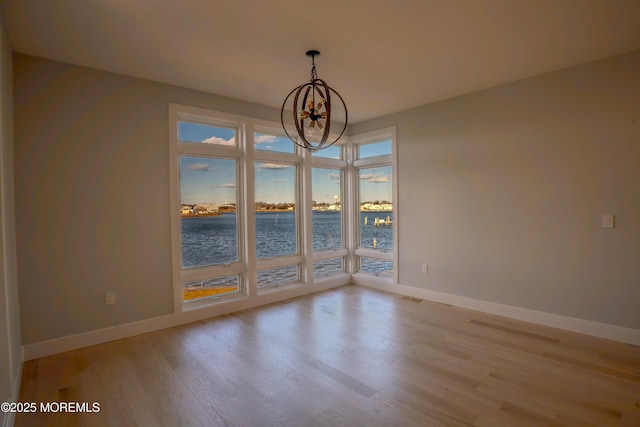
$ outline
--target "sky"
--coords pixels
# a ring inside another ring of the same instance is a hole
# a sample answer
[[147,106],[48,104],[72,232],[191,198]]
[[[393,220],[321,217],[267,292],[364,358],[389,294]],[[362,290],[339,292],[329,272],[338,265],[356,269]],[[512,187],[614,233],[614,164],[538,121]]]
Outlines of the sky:
[[[208,203],[222,204],[227,203],[236,203],[237,171],[236,160],[217,158],[181,155],[180,160],[180,181],[181,203],[185,204]],[[293,203],[295,198],[295,166],[279,163],[257,161],[255,165],[255,202],[280,203]],[[361,201],[392,200],[391,166],[361,169],[359,173],[361,197]],[[180,141],[235,146],[237,140],[234,129],[183,122],[179,122],[178,135]],[[312,199],[317,202],[332,202],[341,199],[340,186],[340,171],[323,168],[312,168]],[[256,150],[263,150],[293,153],[295,145],[288,138],[256,133],[254,139]],[[361,146],[359,158],[391,153],[391,140],[382,142]],[[312,154],[316,156],[335,158],[340,158],[340,147],[333,146]]]

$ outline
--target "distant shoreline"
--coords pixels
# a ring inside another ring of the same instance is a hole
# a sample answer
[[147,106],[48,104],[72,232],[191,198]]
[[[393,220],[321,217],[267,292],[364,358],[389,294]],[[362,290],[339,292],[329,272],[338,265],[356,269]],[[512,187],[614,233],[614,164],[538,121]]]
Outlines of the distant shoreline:
[[[226,209],[216,213],[211,213],[195,214],[191,213],[187,214],[181,214],[181,218],[197,218],[208,217],[219,216],[223,213],[236,213],[236,209]],[[277,212],[275,213],[290,212],[295,212],[295,210],[289,209],[256,209],[255,212],[258,213],[265,212],[263,213]]]
[[206,213],[200,214],[190,213],[182,214],[181,212],[181,217],[184,218],[194,218],[207,217],[220,216],[221,214],[217,212],[215,213]]

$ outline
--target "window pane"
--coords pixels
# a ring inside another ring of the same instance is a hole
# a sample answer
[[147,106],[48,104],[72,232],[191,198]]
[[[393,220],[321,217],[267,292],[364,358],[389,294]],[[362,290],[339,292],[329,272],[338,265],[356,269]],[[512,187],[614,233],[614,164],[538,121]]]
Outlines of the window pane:
[[383,155],[388,155],[392,153],[392,143],[390,139],[385,141],[368,144],[358,145],[358,157],[359,159]]
[[318,151],[312,152],[312,156],[319,157],[335,159],[342,159],[342,154],[341,145],[336,144]]
[[343,258],[342,257],[338,258],[334,258],[320,261],[313,263],[313,273],[314,277],[318,277],[327,276],[343,272],[344,271],[343,262]]
[[236,130],[232,128],[226,128],[203,124],[180,121],[178,124],[178,140],[181,142],[191,142],[232,146],[237,146]]
[[184,287],[183,298],[184,302],[189,302],[202,299],[231,294],[239,292],[239,280],[238,276],[227,276],[184,283]]
[[261,288],[294,282],[299,280],[299,269],[297,265],[293,265],[291,266],[279,267],[274,269],[262,270],[257,272],[257,287]]
[[377,277],[393,278],[393,262],[388,260],[381,260],[373,258],[359,257],[359,272],[365,273],[373,275]]
[[290,153],[294,153],[295,151],[294,143],[289,139],[287,137],[283,137],[266,134],[258,133],[254,133],[254,140],[255,148],[259,150],[275,151],[280,152]]
[[182,255],[182,267],[186,268],[215,265],[238,261],[236,216],[234,208],[237,200],[236,181],[236,160],[204,157],[180,156],[181,237]]
[[342,240],[341,186],[342,174],[341,170],[321,168],[312,168],[312,196],[313,200],[312,207],[313,249],[315,251],[335,249],[343,247]]
[[392,166],[384,166],[372,168],[363,168],[358,170],[359,186],[360,228],[360,246],[381,250],[393,250],[393,233],[392,224],[393,220],[392,189]]
[[256,231],[257,257],[262,259],[298,253],[297,242],[295,205],[296,195],[296,165],[277,163],[267,163],[257,162],[255,166]]

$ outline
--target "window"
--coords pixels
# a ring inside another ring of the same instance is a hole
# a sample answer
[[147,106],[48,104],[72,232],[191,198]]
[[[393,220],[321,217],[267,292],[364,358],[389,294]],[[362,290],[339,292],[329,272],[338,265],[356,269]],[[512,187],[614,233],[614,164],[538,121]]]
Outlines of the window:
[[[320,279],[345,272],[345,257],[348,253],[346,237],[346,202],[349,198],[345,191],[345,183],[347,162],[342,160],[345,147],[341,144],[337,144],[318,152],[313,152],[311,176],[312,190],[312,217],[313,277]],[[325,155],[317,155],[321,153]]]
[[318,168],[312,168],[312,200],[313,247],[314,251],[331,250],[338,249],[344,247],[342,240],[342,175],[342,170],[338,169]]
[[397,222],[395,204],[395,136],[393,128],[352,137],[319,152],[303,151],[286,137],[279,124],[240,116],[172,104],[170,108],[170,151],[172,252],[176,311],[235,301],[274,292],[282,292],[303,285],[347,282],[353,273],[385,280],[395,280],[396,255],[394,238]]
[[195,121],[179,121],[178,126],[178,141],[182,143],[187,143],[210,144],[226,146],[237,146],[236,130],[232,128],[227,128],[203,123],[199,123]]
[[359,246],[380,250],[393,250],[393,231],[391,226],[393,222],[392,181],[392,166],[387,166],[368,168],[358,168],[359,197],[358,204],[360,212],[359,219]]
[[313,267],[313,273],[314,277],[324,277],[333,275],[344,272],[344,257],[338,258],[330,258],[325,260],[314,262]]
[[258,293],[272,290],[281,286],[302,281],[301,266],[303,259],[301,218],[303,213],[298,209],[301,191],[300,180],[302,157],[297,151],[295,144],[282,134],[282,130],[273,128],[261,128],[254,135],[254,145],[256,149],[254,153],[255,235],[256,268],[257,272],[256,280]]
[[298,250],[296,203],[296,165],[282,163],[258,162],[255,165],[255,183],[256,249],[258,259],[265,259],[279,256],[297,254]]
[[393,261],[373,258],[367,257],[358,257],[359,262],[358,265],[358,270],[359,272],[375,276],[375,277],[392,278],[393,270]]
[[242,124],[234,120],[222,117],[214,118],[209,115],[196,115],[189,112],[172,109],[171,131],[172,177],[172,223],[174,270],[174,280],[176,284],[176,306],[201,304],[205,301],[230,298],[243,294],[246,269],[244,249],[245,233],[240,224],[243,219],[243,213],[237,209],[244,197],[242,189],[244,172],[242,142]]
[[[255,207],[256,251],[258,262],[258,270],[257,277],[258,289],[262,289],[272,286],[276,286],[297,281],[300,277],[297,257],[290,257],[299,254],[299,215],[296,210],[297,190],[297,168],[295,164],[276,162],[255,162]],[[289,264],[272,268],[274,262]]]
[[182,261],[182,268],[210,266],[235,262],[239,260],[237,243],[238,239],[235,212],[237,201],[237,161],[232,159],[224,159],[213,157],[180,156],[181,237]]
[[295,153],[295,147],[293,142],[286,137],[275,135],[271,135],[267,129],[263,132],[256,132],[254,135],[254,145],[256,150],[271,151],[289,153]]
[[257,272],[257,285],[259,289],[277,286],[298,281],[300,277],[299,274],[299,266],[295,265],[261,270]]
[[239,292],[239,276],[224,276],[216,278],[199,280],[184,283],[183,288],[183,301],[192,302],[208,299],[227,294],[233,294]]
[[392,141],[389,139],[383,141],[360,145],[358,151],[357,159],[361,159],[383,155],[388,155],[392,154]]
[[395,129],[387,129],[353,137],[355,183],[356,216],[355,220],[356,248],[354,252],[357,257],[355,268],[356,272],[374,276],[396,282],[395,266],[397,263],[395,247],[396,225],[395,180],[394,168],[395,160]]
[[335,144],[331,146],[323,149],[319,151],[311,152],[314,157],[334,159],[342,159],[342,150],[340,144]]

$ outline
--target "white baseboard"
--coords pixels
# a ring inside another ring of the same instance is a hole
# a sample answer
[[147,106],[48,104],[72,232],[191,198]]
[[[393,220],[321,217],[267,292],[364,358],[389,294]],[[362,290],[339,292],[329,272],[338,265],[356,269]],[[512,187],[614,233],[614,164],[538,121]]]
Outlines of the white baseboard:
[[29,360],[138,335],[234,312],[344,285],[348,283],[353,283],[399,294],[406,295],[515,319],[640,346],[640,331],[623,327],[496,303],[403,285],[396,285],[387,280],[361,274],[354,274],[350,279],[347,274],[325,279],[311,286],[303,286],[270,293],[253,298],[248,298],[207,307],[135,322],[31,344],[23,346],[23,360]]
[[555,314],[496,303],[403,285],[396,285],[389,282],[356,273],[352,279],[353,283],[404,295],[415,297],[446,304],[533,323],[579,333],[640,346],[640,330]]
[[350,283],[350,275],[343,274],[316,281],[315,285],[285,288],[280,291],[267,293],[253,298],[245,298],[173,314],[115,326],[26,345],[23,346],[24,360],[29,360],[99,344],[172,327],[259,306],[328,289],[344,285]]

